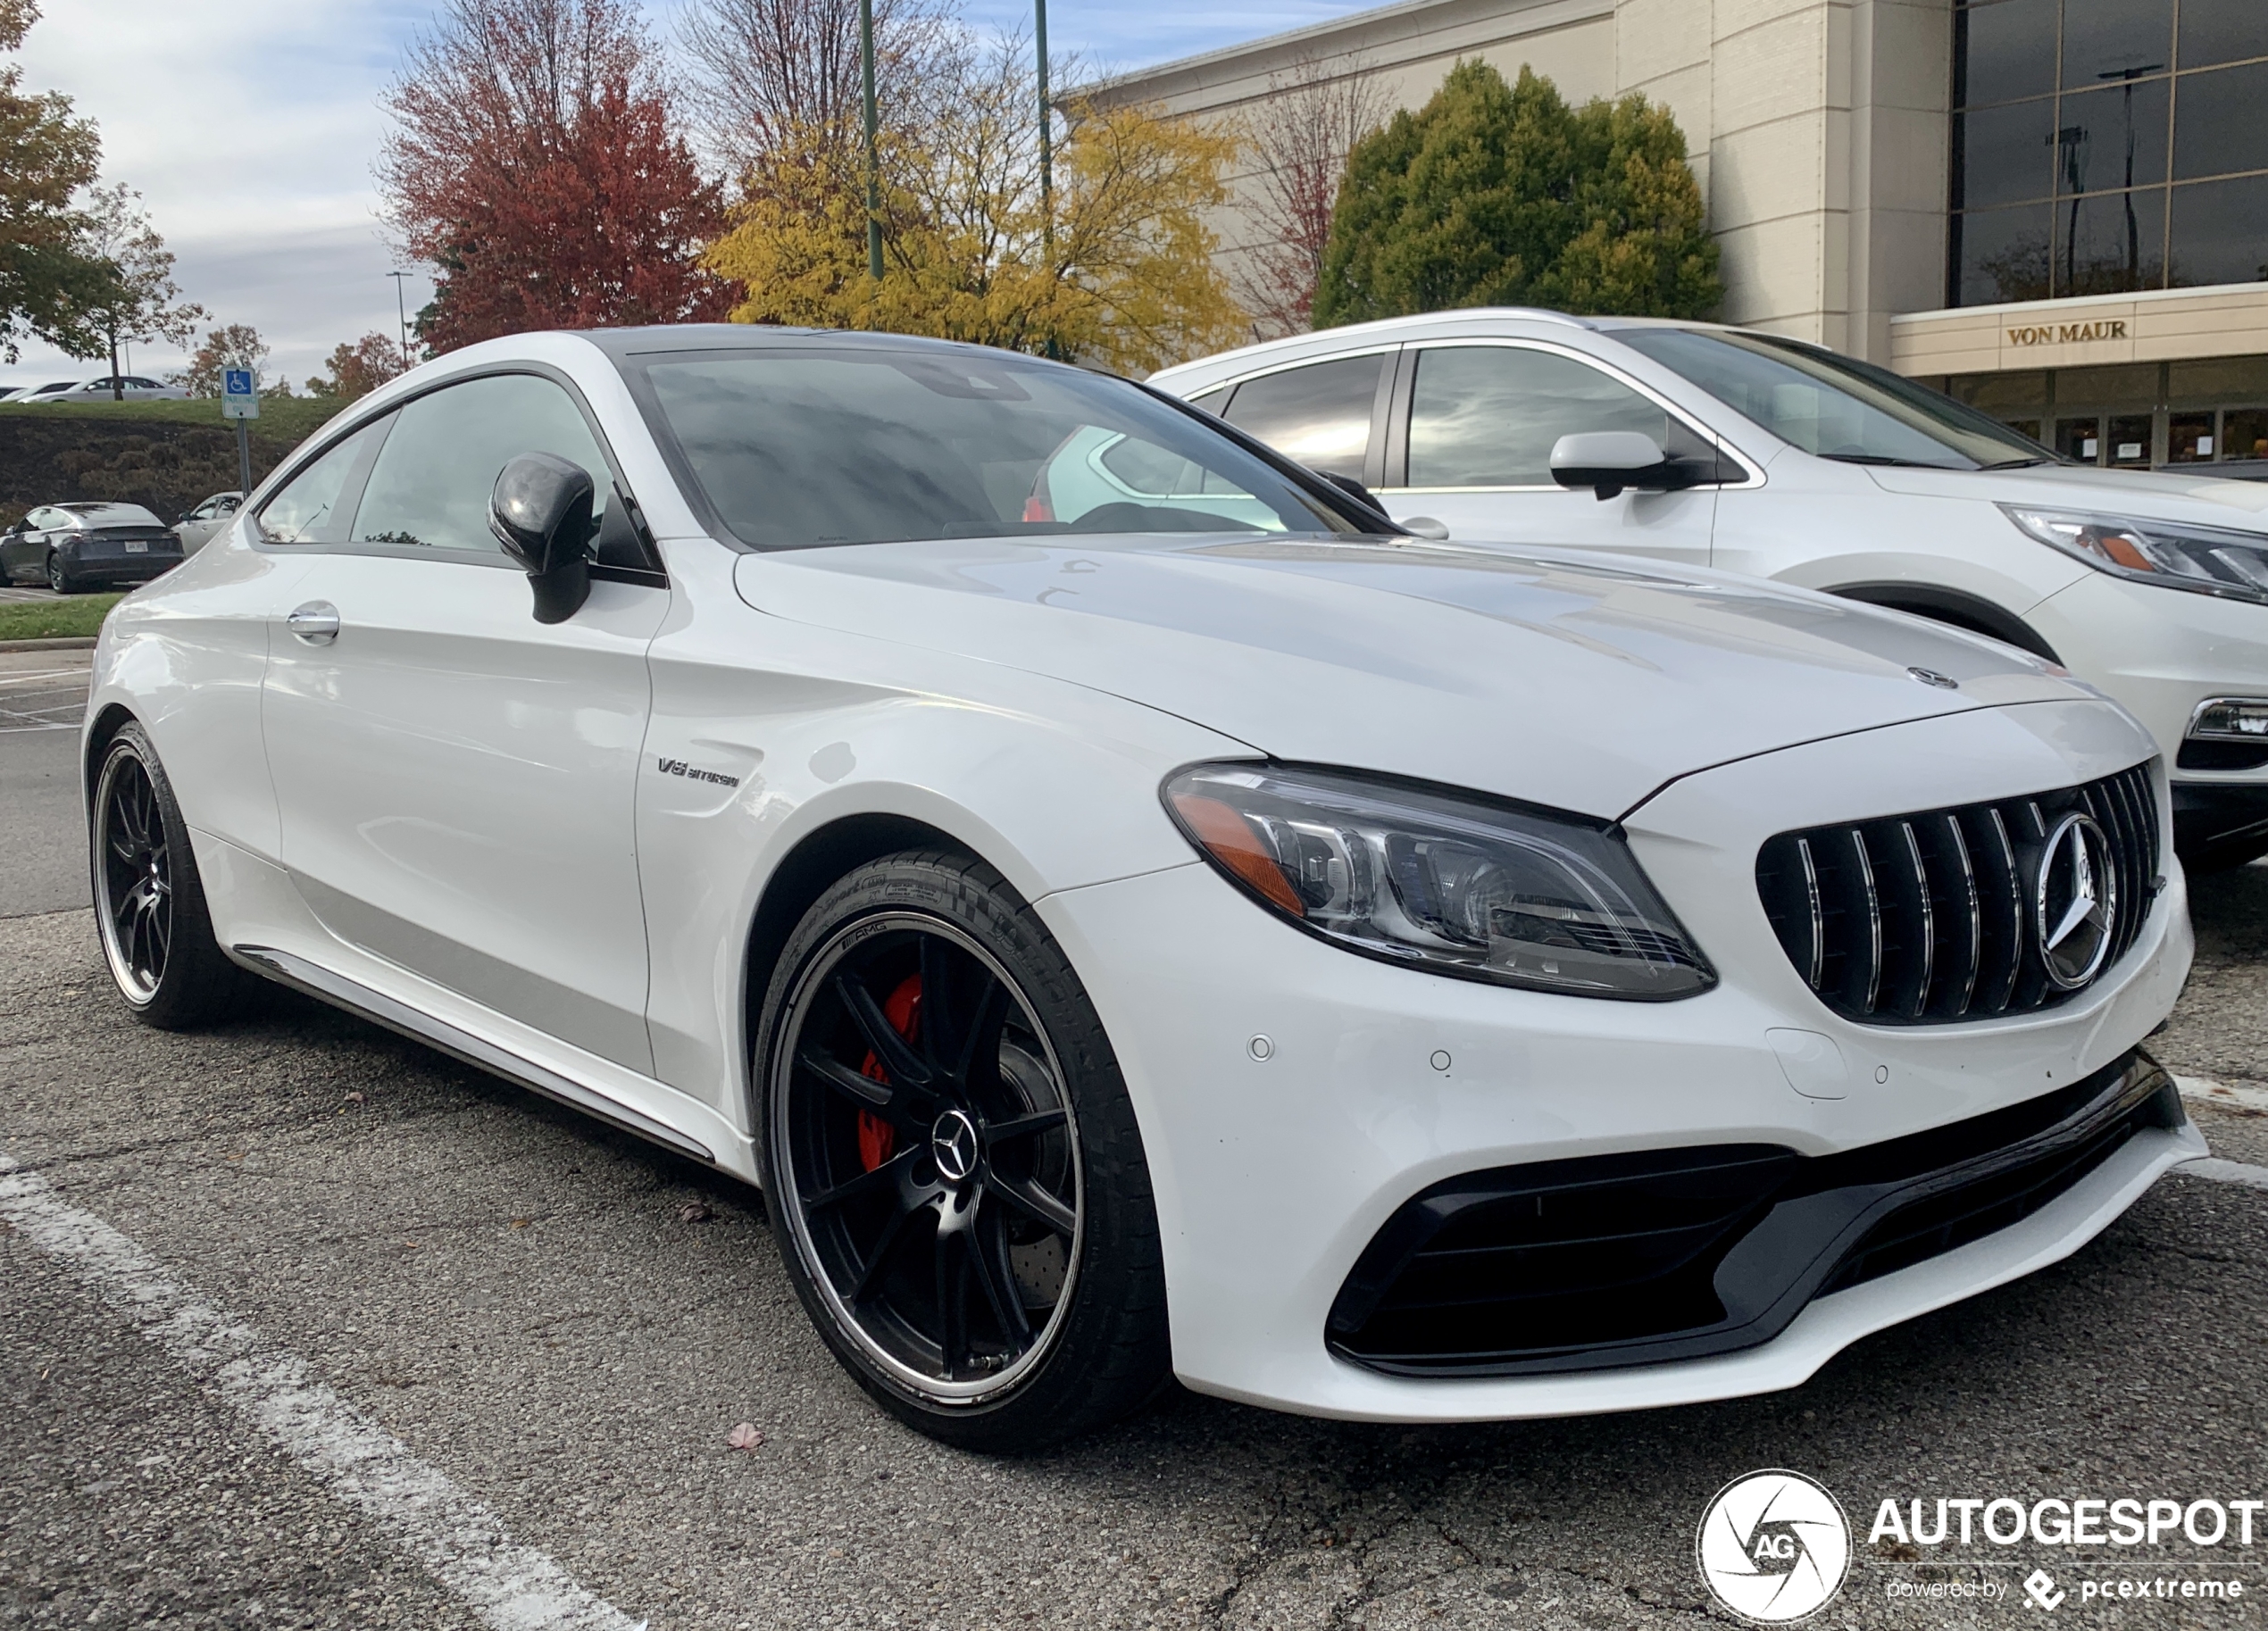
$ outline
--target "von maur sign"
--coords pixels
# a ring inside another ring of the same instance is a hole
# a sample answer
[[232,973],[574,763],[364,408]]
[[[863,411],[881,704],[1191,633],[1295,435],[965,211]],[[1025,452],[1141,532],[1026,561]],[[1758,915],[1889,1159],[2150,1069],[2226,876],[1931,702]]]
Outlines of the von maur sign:
[[255,370],[230,368],[223,370],[221,405],[223,419],[236,420],[240,467],[240,490],[248,495],[252,487],[252,479],[247,421],[259,417],[258,383]]

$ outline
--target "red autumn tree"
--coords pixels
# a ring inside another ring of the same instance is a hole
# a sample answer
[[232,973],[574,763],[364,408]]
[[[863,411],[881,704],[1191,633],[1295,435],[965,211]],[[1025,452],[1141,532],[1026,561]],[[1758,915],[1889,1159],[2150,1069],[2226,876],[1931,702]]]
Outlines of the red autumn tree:
[[1384,121],[1392,105],[1366,59],[1335,66],[1309,55],[1269,79],[1269,96],[1247,129],[1254,175],[1247,187],[1250,237],[1238,287],[1260,337],[1275,337],[1310,329],[1324,250],[1350,149]]
[[450,0],[434,31],[419,40],[383,103],[396,121],[377,170],[391,217],[413,254],[439,268],[434,302],[420,315],[419,334],[432,354],[518,330],[714,320],[730,308],[733,290],[698,263],[702,248],[723,229],[722,198],[672,124],[671,93],[634,7],[621,0]]

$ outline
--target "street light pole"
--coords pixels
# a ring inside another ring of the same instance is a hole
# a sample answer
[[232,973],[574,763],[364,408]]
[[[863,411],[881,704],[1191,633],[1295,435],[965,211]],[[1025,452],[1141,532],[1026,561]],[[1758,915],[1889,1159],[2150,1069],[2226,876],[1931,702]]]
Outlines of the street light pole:
[[884,274],[879,171],[879,127],[872,0],[860,0],[860,38],[863,82],[868,254],[870,276],[878,285]]
[[1039,119],[1038,152],[1043,214],[1043,241],[1052,266],[1053,255],[1052,116],[1049,76],[1046,0],[1034,0],[1038,111]]
[[403,280],[413,274],[406,270],[396,270],[386,275],[396,281],[397,299],[397,337],[404,367],[405,371],[411,365]]

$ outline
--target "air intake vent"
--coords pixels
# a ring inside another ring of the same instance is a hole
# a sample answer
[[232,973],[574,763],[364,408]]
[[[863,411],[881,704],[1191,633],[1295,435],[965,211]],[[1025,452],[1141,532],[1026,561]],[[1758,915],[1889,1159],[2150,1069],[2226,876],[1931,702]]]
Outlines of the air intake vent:
[[[1876,1024],[1940,1023],[2030,1012],[2066,1000],[2117,961],[2139,936],[2160,885],[2160,838],[2153,761],[2084,786],[2008,800],[1779,835],[1764,845],[1757,862],[1758,891],[1773,928],[1797,971],[1831,1009],[1850,1019]],[[2074,879],[2083,875],[2094,890],[2099,920],[2075,942],[2064,936]],[[2073,815],[2087,818],[2089,845],[2070,834],[2057,849],[2085,853],[2050,855],[2051,844]],[[2077,957],[2086,934],[2107,931],[2102,955]],[[2046,939],[2055,943],[2056,957],[2043,954],[2042,870],[2048,871]]]

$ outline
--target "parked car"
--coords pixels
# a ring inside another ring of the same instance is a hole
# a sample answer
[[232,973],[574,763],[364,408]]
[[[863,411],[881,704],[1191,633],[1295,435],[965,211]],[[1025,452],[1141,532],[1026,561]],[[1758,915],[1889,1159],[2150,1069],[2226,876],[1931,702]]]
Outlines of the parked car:
[[1029,1447],[1130,1410],[1165,1379],[1270,1407],[1363,1419],[1457,1421],[1657,1406],[1794,1386],[1859,1336],[2065,1257],[2203,1143],[2140,1044],[2172,1008],[2192,952],[2156,749],[2129,714],[2040,658],[1942,626],[1696,568],[1426,543],[1243,434],[1141,387],[1048,362],[933,341],[713,326],[517,337],[454,351],[359,400],[263,482],[213,545],[111,614],[96,653],[84,747],[101,948],[128,1010],[169,1028],[216,1020],[262,976],[361,1013],[761,1186],[790,1279],[828,1345],[875,1400],[928,1434],[977,1448]]
[[181,515],[173,530],[184,555],[193,554],[205,545],[214,534],[228,524],[241,504],[243,495],[240,490],[230,490],[212,495]]
[[79,404],[188,399],[187,390],[140,376],[106,377],[93,379],[47,385],[18,399],[23,404]]
[[79,382],[73,380],[63,380],[29,387],[16,387],[17,394],[8,399],[12,405],[18,405],[44,398],[52,394],[75,389]]
[[73,503],[36,507],[0,537],[0,583],[44,583],[59,594],[146,582],[178,565],[183,557],[179,542],[155,515],[141,506],[117,503]]
[[1215,411],[1297,458],[1368,485],[1391,515],[1463,541],[1560,546],[1731,570],[1884,605],[1986,634],[2057,662],[2123,703],[2148,726],[2172,770],[2177,841],[2192,868],[2232,865],[2268,852],[2268,488],[2213,473],[2139,472],[2075,466],[1985,415],[1886,370],[1783,337],[1708,325],[1482,309],[1357,325],[1250,347],[1159,372],[1153,384]]
[[0,402],[4,402],[21,395],[26,387],[14,386],[0,387]]

